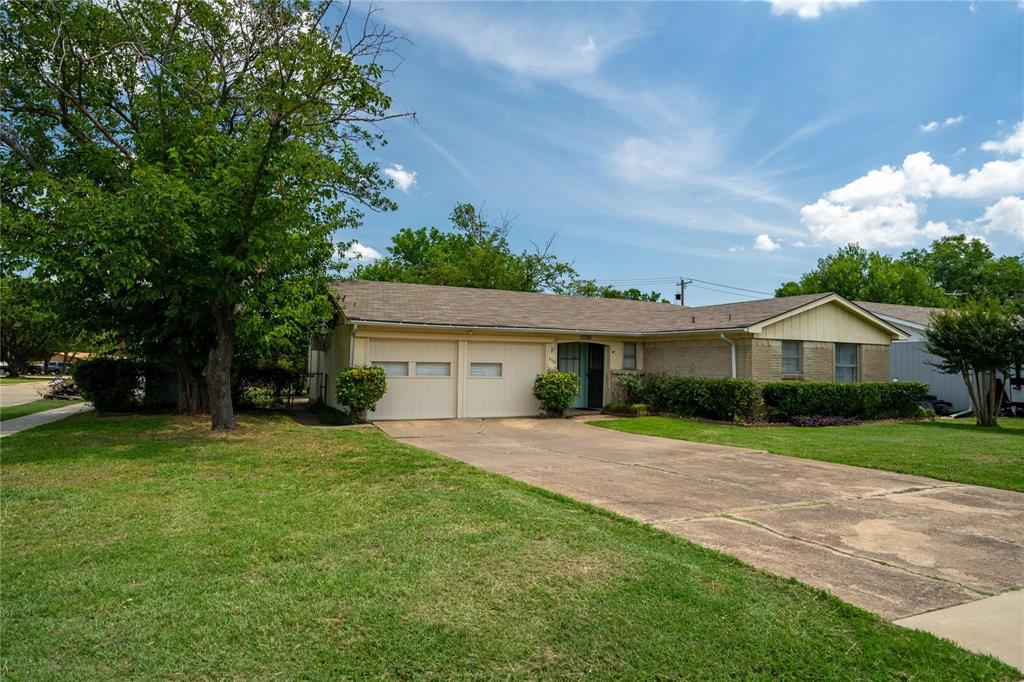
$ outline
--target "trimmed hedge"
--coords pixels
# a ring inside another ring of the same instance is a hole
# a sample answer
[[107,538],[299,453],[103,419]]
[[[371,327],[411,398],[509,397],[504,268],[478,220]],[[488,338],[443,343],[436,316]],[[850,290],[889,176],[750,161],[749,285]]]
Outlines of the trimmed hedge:
[[772,421],[787,421],[796,416],[829,416],[862,419],[912,417],[920,415],[919,403],[927,396],[928,385],[916,382],[867,383],[803,382],[774,382],[764,384],[763,393],[769,416]]
[[84,399],[92,404],[98,412],[125,412],[135,410],[140,404],[142,399],[143,377],[143,365],[135,361],[105,357],[99,357],[81,361],[72,366],[72,374],[79,391]]
[[533,385],[533,395],[540,401],[543,412],[551,416],[560,416],[571,406],[579,392],[579,381],[577,375],[572,372],[553,371],[537,375]]
[[761,383],[743,379],[638,375],[622,375],[617,382],[626,403],[644,403],[653,411],[723,421],[750,422],[765,421],[788,421],[795,417],[836,417],[854,419],[874,419],[890,417],[914,417],[920,414],[919,402],[923,401],[928,389],[926,384],[914,382],[869,383],[803,382],[779,382]]
[[763,420],[765,412],[760,383],[742,379],[663,376],[649,376],[623,375],[629,378],[619,384],[627,403],[644,403],[655,412],[667,412],[683,416],[698,417],[726,421],[737,421],[750,422]]
[[381,368],[377,367],[354,367],[341,370],[337,375],[336,394],[338,403],[348,408],[350,414],[357,415],[361,414],[365,411],[373,411],[381,398],[385,395],[387,388],[386,372]]

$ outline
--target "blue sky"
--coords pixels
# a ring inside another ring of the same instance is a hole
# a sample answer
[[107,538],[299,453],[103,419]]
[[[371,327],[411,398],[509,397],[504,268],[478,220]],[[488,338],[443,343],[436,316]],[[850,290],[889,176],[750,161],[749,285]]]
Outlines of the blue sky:
[[[1024,247],[1024,12],[1018,2],[780,2],[630,3],[384,3],[379,18],[407,33],[410,43],[401,47],[403,62],[388,85],[397,109],[416,111],[417,121],[394,121],[383,126],[390,143],[372,154],[396,181],[397,212],[369,215],[353,237],[369,249],[384,253],[391,234],[401,227],[444,226],[456,201],[483,204],[490,214],[516,216],[513,245],[526,249],[555,235],[554,250],[587,277],[624,285],[680,275],[766,292],[812,268],[819,257],[850,241],[895,254],[944,234],[965,233],[984,239],[1000,254],[1021,253]],[[740,299],[744,296],[692,287],[686,296],[692,305]],[[672,284],[658,282],[652,287],[670,295]]]

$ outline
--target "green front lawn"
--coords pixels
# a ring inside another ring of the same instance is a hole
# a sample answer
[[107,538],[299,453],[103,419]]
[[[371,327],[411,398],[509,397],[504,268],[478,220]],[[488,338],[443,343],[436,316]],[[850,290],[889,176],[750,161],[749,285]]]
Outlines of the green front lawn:
[[80,400],[61,400],[39,399],[37,400],[6,407],[0,407],[0,420],[5,421],[14,419],[28,415],[50,410],[81,402]]
[[991,658],[974,655],[924,633],[903,629],[811,588],[760,571],[657,530],[397,442],[376,430],[304,428],[282,415],[242,416],[236,434],[210,434],[206,419],[150,416],[100,418],[88,413],[11,436],[3,440],[2,668],[9,679],[217,678],[222,679],[480,678],[845,679],[1016,679],[1017,673]]
[[978,427],[970,420],[900,423],[882,423],[816,428],[788,426],[745,427],[666,417],[644,417],[631,419],[594,421],[593,425],[627,432],[693,441],[759,449],[778,454],[852,465],[1016,491],[1024,491],[1024,419],[1002,419],[998,428]]

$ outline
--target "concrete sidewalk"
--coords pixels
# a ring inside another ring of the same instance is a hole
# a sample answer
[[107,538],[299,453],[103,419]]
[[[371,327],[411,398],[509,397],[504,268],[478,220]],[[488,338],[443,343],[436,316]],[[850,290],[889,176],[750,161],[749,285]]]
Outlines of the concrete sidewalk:
[[895,621],[897,624],[910,628],[923,630],[950,639],[966,649],[994,656],[1024,672],[1024,590],[1018,590],[980,600]]
[[45,424],[57,421],[71,415],[92,410],[92,406],[86,403],[76,403],[65,406],[9,420],[0,421],[0,438]]

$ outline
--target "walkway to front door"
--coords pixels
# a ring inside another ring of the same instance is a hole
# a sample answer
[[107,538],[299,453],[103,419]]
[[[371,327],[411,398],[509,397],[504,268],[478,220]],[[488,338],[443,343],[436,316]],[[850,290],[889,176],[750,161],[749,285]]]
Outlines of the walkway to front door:
[[1024,584],[1024,494],[823,462],[773,455],[758,451],[634,435],[599,428],[574,420],[507,419],[382,422],[377,425],[394,438],[644,521],[698,543],[730,553],[758,567],[823,588],[852,603],[893,619],[976,600]]

